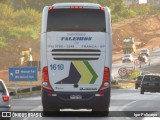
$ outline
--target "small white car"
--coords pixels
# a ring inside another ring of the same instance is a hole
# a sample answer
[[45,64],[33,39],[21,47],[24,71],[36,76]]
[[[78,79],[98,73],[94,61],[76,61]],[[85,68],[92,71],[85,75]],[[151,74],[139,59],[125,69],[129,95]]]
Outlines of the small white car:
[[[3,119],[4,119],[3,117],[4,117],[2,113],[2,111],[9,112],[11,107],[10,101],[11,103],[10,96],[14,96],[15,94],[16,93],[12,92],[9,93],[7,88],[3,81],[3,80],[0,79],[0,120]],[[5,117],[5,118],[5,120],[9,120],[12,118],[8,117]]]
[[123,63],[128,62],[133,62],[133,58],[134,59],[132,55],[130,54],[124,54],[122,58],[122,61]]
[[140,53],[140,54],[148,56],[150,55],[150,50],[145,48],[141,50]]

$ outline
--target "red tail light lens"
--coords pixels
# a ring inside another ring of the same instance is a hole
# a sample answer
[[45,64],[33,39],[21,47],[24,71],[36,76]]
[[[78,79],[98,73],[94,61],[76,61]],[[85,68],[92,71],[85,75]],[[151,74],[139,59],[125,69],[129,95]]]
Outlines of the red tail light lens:
[[100,91],[108,88],[110,84],[109,81],[110,83],[110,71],[108,67],[105,67],[104,69],[104,73],[103,80],[102,84],[99,90],[100,90]]
[[44,67],[43,70],[43,80],[44,82],[48,82],[49,80],[48,71],[48,67]]
[[109,68],[107,67],[105,67],[104,70],[104,74],[103,81],[105,82],[109,82],[110,74]]
[[54,8],[55,7],[51,6],[50,5],[49,10],[53,10]]
[[99,7],[101,8],[99,9],[103,11],[104,9],[104,7]]
[[48,67],[47,66],[43,68],[43,78],[42,78],[43,80],[42,85],[44,89],[45,87],[45,89],[53,91],[53,89],[50,84],[49,80],[48,71]]
[[3,101],[5,102],[9,101],[9,96],[8,96],[4,93],[3,92],[2,97]]

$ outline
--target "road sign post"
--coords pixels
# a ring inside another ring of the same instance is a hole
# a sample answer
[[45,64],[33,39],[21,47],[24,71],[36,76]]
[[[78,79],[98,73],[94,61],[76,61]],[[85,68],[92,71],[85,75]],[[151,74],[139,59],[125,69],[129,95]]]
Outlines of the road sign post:
[[122,67],[124,68],[120,68],[118,71],[118,74],[122,77],[126,76],[127,75],[127,71],[125,67]]
[[18,90],[18,82],[23,81],[31,82],[30,83],[30,92],[32,92],[32,83],[33,81],[37,81],[38,79],[38,68],[36,67],[12,67],[8,70],[9,72],[8,77],[10,82],[15,82],[15,89],[17,94]]
[[37,67],[11,67],[13,68],[9,68],[9,81],[15,82],[24,81],[37,81],[38,79],[38,72]]
[[32,81],[30,81],[30,92],[32,92]]
[[18,86],[17,81],[15,85],[15,91],[17,95],[18,92]]
[[141,66],[141,63],[137,58],[134,62],[135,67],[136,66],[140,66],[139,65]]

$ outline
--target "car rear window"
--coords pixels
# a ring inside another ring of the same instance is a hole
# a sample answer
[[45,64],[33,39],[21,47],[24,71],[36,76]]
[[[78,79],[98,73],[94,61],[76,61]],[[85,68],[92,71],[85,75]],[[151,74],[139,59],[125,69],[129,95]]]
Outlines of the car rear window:
[[139,76],[138,75],[137,80],[142,80],[143,76]]
[[106,30],[105,13],[105,12],[99,9],[52,9],[54,10],[49,10],[48,14],[47,31],[47,32],[52,31],[88,31],[105,32]]
[[155,81],[160,81],[160,76],[156,76],[152,75],[153,76],[146,76],[144,77],[144,81],[152,81],[150,82]]
[[0,92],[3,92],[4,91],[4,87],[1,81],[0,84]]
[[143,52],[147,52],[147,50],[140,50]]
[[126,55],[123,57],[130,57],[130,55]]

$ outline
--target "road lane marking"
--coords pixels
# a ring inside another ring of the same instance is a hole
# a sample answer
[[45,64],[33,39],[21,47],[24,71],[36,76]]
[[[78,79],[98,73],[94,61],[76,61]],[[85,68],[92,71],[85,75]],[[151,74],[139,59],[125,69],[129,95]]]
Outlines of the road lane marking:
[[145,117],[141,120],[160,120],[160,117]]
[[119,111],[125,111],[123,110],[129,106],[129,105],[133,104],[139,100],[135,100],[135,101],[130,102],[127,104],[126,104],[119,109]]

